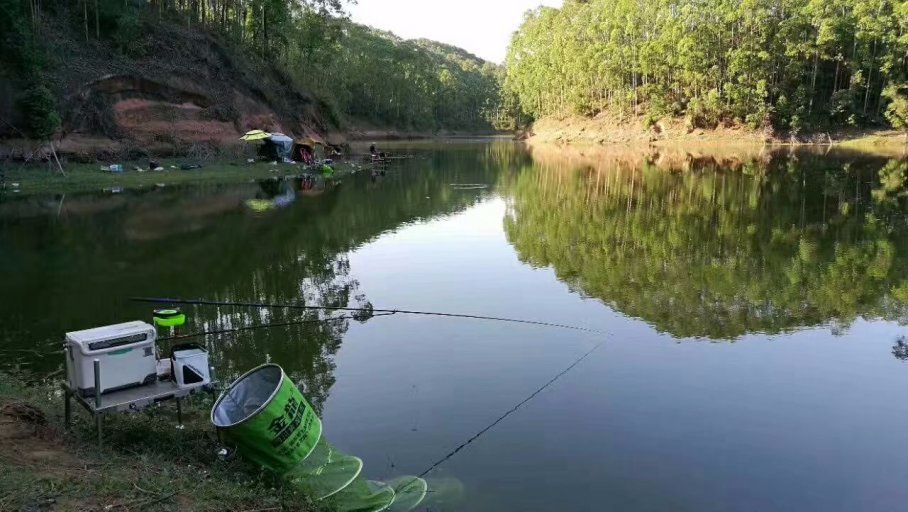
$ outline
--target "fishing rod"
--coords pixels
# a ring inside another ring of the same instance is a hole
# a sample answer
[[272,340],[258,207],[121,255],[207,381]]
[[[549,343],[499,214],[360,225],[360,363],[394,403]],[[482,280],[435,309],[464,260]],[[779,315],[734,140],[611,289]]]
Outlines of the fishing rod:
[[[159,338],[158,341],[171,341],[221,334],[226,334],[252,330],[288,326],[308,324],[323,323],[350,319],[354,319],[354,316],[347,315],[343,316],[321,319],[310,319],[286,322],[271,323],[227,329],[207,331],[187,334],[177,335]],[[390,313],[373,315],[373,317],[388,316]]]
[[278,303],[264,303],[225,301],[217,301],[201,299],[187,300],[188,299],[170,298],[134,297],[129,300],[137,302],[160,304],[183,305],[222,306],[245,307],[265,309],[290,309],[357,312],[362,313],[381,313],[458,318],[516,323],[567,329],[598,334],[608,334],[600,330],[564,324],[540,321],[481,315],[396,309],[357,308],[334,306],[316,306]]
[[[569,325],[538,321],[479,315],[392,309],[356,308],[333,306],[311,306],[292,304],[238,302],[234,301],[192,300],[166,298],[132,297],[132,301],[158,304],[224,306],[263,308],[275,308],[332,311],[345,311],[357,313],[380,313],[372,316],[384,316],[398,314],[406,314],[484,320],[517,323],[569,329],[591,333],[608,334],[600,330]],[[460,452],[524,406],[575,368],[603,345],[606,341],[602,340],[541,386],[486,426],[439,459],[418,475],[418,479],[425,476]],[[280,325],[337,320],[356,317],[351,315],[321,320],[308,320],[277,324],[268,324],[235,329],[242,330],[271,327]],[[203,333],[196,336],[208,334]]]

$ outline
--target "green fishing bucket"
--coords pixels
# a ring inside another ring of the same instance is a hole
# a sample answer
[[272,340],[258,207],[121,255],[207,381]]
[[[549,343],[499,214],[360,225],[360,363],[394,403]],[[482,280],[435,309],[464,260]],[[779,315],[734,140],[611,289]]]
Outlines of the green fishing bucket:
[[366,480],[360,475],[364,464],[360,458],[341,453],[323,437],[321,422],[312,408],[278,365],[268,364],[251,370],[238,379],[218,398],[211,412],[211,421],[222,434],[224,441],[235,446],[240,454],[270,470],[281,475],[284,480],[317,501],[325,500],[330,508],[339,512],[408,512],[416,508],[426,496],[427,486],[425,480],[415,477],[401,477],[388,483]]
[[280,366],[272,364],[266,364],[252,370],[243,375],[221,394],[211,411],[211,421],[221,433],[224,441],[235,446],[242,455],[266,468],[281,475],[294,468],[313,451],[321,437],[322,425],[318,416]]

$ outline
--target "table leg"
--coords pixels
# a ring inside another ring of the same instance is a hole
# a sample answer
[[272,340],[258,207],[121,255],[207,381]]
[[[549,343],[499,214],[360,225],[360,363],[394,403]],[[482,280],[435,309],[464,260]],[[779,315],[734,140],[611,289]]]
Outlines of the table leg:
[[177,429],[178,429],[182,430],[184,427],[182,417],[182,409],[181,405],[182,399],[180,398],[176,398],[177,417],[178,421]]
[[103,444],[103,415],[99,414],[95,414],[95,420],[97,433],[98,447],[101,448]]
[[69,430],[71,426],[71,406],[72,394],[69,389],[65,389],[64,394],[64,420],[65,430]]
[[98,439],[98,443],[99,449],[102,445],[102,415],[98,413],[102,406],[101,393],[101,379],[100,360],[95,358],[93,362],[94,378],[95,406],[95,411],[94,411],[96,427]]

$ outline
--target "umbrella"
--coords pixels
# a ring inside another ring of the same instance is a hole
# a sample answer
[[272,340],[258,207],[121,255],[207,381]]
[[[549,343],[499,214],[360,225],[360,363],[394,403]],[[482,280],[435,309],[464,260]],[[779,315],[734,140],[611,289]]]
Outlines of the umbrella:
[[251,130],[241,137],[241,140],[248,141],[256,141],[266,139],[272,136],[270,133],[265,132],[261,130]]

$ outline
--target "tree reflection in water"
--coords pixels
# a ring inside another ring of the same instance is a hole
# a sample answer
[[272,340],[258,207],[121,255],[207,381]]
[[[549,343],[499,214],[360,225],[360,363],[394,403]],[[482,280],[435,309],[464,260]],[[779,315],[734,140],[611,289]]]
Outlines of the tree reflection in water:
[[638,155],[583,155],[561,148],[556,152],[535,149],[533,167],[504,177],[509,210],[504,222],[506,233],[522,260],[538,267],[553,267],[559,278],[583,294],[600,299],[624,314],[640,318],[672,336],[734,339],[751,332],[773,333],[829,323],[835,329],[846,327],[859,316],[908,321],[908,230],[905,215],[907,161],[868,158],[850,154],[822,155],[806,152],[697,157],[685,153]]
[[896,339],[895,345],[892,348],[892,353],[895,358],[904,361],[908,361],[908,340],[903,336],[901,336]]
[[[348,252],[399,226],[462,210],[490,195],[492,190],[454,191],[450,183],[482,183],[494,185],[502,168],[516,168],[525,157],[511,142],[484,145],[456,144],[420,151],[420,158],[401,162],[376,185],[365,174],[343,178],[343,186],[326,186],[321,180],[309,187],[301,180],[272,180],[241,185],[154,188],[114,194],[70,194],[66,197],[26,197],[0,200],[0,347],[6,355],[1,367],[19,366],[40,376],[56,371],[61,363],[57,349],[64,332],[134,319],[151,319],[151,306],[129,302],[131,296],[170,296],[219,300],[357,307],[367,302],[350,268]],[[303,386],[314,405],[320,407],[334,381],[334,357],[352,320],[345,320],[280,327],[205,337],[221,380],[230,379],[265,361],[278,362]],[[241,308],[188,307],[189,321],[181,332],[198,332],[326,317],[325,313]],[[256,213],[247,206],[248,199],[273,200],[280,197],[282,207]]]

